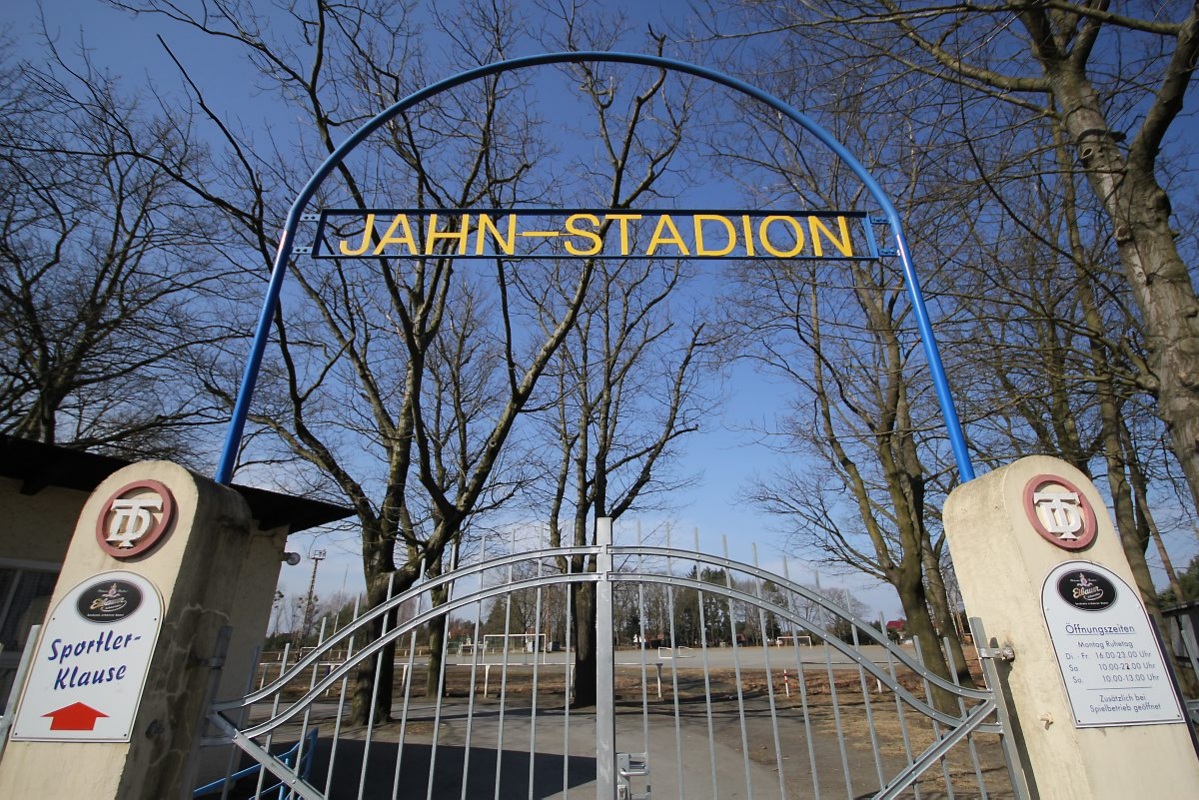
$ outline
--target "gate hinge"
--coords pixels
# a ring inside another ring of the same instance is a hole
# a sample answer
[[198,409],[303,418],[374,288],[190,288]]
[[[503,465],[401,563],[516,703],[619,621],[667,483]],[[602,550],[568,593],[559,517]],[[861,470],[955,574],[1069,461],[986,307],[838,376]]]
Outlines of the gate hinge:
[[997,647],[978,647],[977,651],[979,658],[994,659],[1005,662],[1012,662],[1015,658],[1015,653],[1013,648],[1008,645]]

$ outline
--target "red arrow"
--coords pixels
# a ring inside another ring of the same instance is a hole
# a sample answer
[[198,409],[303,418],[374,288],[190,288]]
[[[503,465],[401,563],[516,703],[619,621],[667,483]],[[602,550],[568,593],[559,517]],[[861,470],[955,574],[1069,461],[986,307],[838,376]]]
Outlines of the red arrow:
[[52,719],[51,730],[76,731],[89,731],[94,730],[97,719],[108,715],[81,702],[75,703],[43,715]]

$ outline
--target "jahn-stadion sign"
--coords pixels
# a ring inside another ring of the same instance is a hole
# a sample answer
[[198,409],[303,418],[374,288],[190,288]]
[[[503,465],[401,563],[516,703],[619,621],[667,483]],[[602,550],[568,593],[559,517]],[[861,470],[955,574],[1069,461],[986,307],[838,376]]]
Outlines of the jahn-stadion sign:
[[585,210],[562,211],[539,209],[505,210],[401,210],[324,209],[314,218],[319,222],[312,256],[318,258],[412,258],[443,256],[466,258],[541,258],[545,257],[652,258],[720,258],[870,260],[880,256],[866,213],[832,211],[756,212]]

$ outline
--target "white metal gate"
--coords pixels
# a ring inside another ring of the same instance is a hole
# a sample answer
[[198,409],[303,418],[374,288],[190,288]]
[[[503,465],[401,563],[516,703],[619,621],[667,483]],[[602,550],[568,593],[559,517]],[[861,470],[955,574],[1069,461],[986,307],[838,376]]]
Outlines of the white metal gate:
[[[920,643],[896,646],[880,630],[791,579],[784,560],[781,575],[749,564],[673,546],[611,545],[611,525],[601,519],[595,546],[514,551],[487,541],[474,561],[417,585],[332,632],[322,631],[319,646],[295,660],[286,652],[256,692],[212,707],[210,744],[233,742],[228,773],[237,774],[243,752],[252,763],[239,777],[207,787],[212,797],[393,798],[600,798],[1023,797],[1018,770],[1013,771],[994,692],[943,681],[922,666]],[[575,642],[571,642],[572,584],[593,584],[596,614],[597,702],[594,708],[571,708]],[[348,701],[361,664],[374,663],[371,697],[378,694],[384,658],[393,658],[392,711],[379,719],[372,703],[368,725],[350,726]],[[420,645],[432,625],[446,644],[439,666]],[[981,669],[990,687],[997,681],[992,651],[982,647]],[[572,570],[570,557],[586,557],[588,569]]]

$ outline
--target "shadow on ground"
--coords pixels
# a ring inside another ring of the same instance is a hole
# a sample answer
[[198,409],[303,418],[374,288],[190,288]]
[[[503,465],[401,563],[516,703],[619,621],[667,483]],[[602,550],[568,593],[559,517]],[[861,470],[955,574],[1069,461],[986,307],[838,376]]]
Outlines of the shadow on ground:
[[[443,745],[437,746],[432,788],[429,784],[429,767],[434,752],[431,744],[407,743],[403,749],[398,793],[394,793],[396,774],[397,748],[384,742],[372,743],[364,776],[363,767],[364,741],[343,740],[338,743],[333,776],[328,795],[329,800],[358,798],[361,785],[363,798],[465,798],[472,800],[518,797],[546,798],[561,797],[565,788],[569,790],[594,782],[596,775],[595,758],[534,753],[530,772],[530,753],[505,750],[500,757],[497,794],[497,753],[493,749],[472,748],[468,753],[464,747]],[[332,743],[319,739],[308,782],[322,792],[326,786]],[[258,778],[242,779],[229,794],[230,798],[254,798]],[[269,773],[263,782],[262,798],[275,798],[279,790],[265,791],[278,783]],[[276,743],[272,751],[289,749],[295,742]],[[462,785],[464,779],[469,781],[464,795]],[[247,756],[241,767],[251,766]],[[529,792],[530,775],[533,782],[533,793]],[[219,791],[209,797],[219,797]]]

